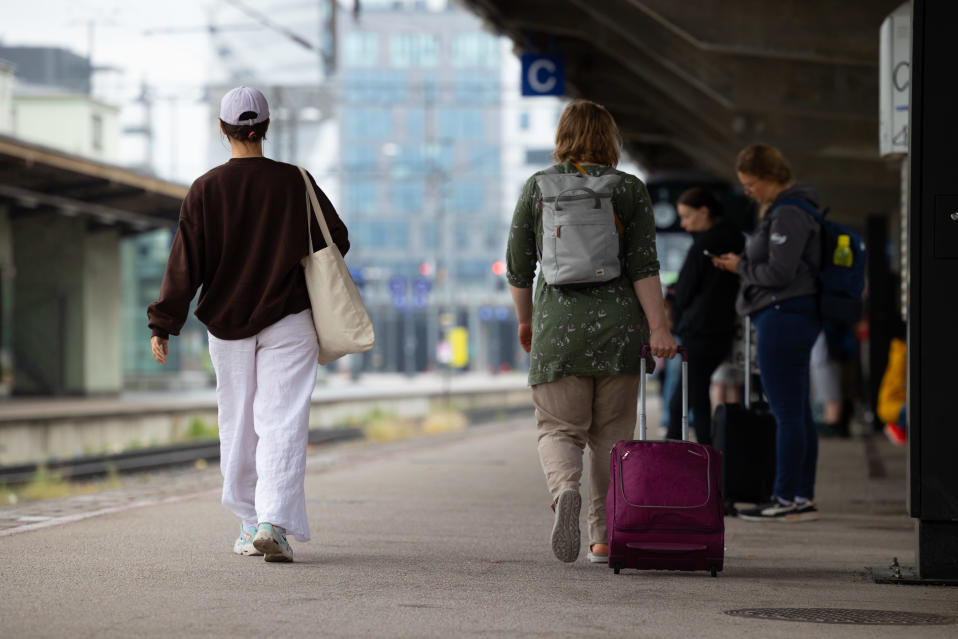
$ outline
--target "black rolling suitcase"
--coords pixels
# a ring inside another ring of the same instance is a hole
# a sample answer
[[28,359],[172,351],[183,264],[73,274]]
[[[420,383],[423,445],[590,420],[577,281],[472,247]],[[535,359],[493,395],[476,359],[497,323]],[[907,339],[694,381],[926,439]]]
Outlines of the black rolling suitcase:
[[725,501],[726,514],[735,514],[734,502],[762,503],[770,498],[773,490],[776,462],[776,423],[767,402],[751,402],[751,328],[749,318],[745,319],[745,381],[744,404],[719,404],[712,419],[712,446],[723,453],[722,491]]

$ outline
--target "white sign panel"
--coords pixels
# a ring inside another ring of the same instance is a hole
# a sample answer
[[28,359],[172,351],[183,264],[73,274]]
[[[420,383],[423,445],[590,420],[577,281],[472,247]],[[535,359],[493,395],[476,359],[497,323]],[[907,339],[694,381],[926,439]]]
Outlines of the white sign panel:
[[912,34],[912,6],[910,2],[902,5],[888,16],[882,24],[880,32],[880,155],[884,157],[907,154],[909,150],[909,134],[908,130],[910,91],[910,73]]

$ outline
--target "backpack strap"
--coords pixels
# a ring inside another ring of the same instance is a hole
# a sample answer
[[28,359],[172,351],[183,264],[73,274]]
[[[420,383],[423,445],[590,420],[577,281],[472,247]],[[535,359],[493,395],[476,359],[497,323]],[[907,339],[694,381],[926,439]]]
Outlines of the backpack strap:
[[[613,217],[617,231],[620,236],[624,236],[624,227],[613,209]],[[582,167],[582,166],[575,162],[570,162],[582,175],[589,175]],[[602,176],[612,170],[611,165],[603,170],[597,175]]]
[[825,216],[828,211],[827,206],[823,211],[819,211],[816,207],[806,200],[798,198],[785,198],[776,205],[775,209],[785,206],[793,206],[802,210],[809,214],[820,226],[821,262],[818,270],[823,269],[827,252],[827,240],[825,229]]
[[825,213],[826,215],[828,210],[827,208],[823,211],[819,211],[816,207],[806,200],[798,198],[788,198],[784,199],[776,205],[775,210],[783,206],[793,206],[802,209],[813,217],[820,225],[824,223]]

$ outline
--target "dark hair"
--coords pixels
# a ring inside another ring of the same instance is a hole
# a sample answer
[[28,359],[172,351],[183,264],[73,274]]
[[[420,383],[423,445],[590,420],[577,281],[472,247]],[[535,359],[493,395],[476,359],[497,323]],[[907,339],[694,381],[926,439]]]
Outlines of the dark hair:
[[[265,135],[269,125],[269,119],[254,125],[232,125],[220,120],[221,125],[223,130],[227,136],[243,142],[254,142],[265,138]],[[255,118],[256,114],[253,112],[244,112],[239,119],[244,120]]]
[[781,152],[773,147],[761,144],[754,144],[745,148],[739,153],[736,163],[736,172],[753,175],[761,179],[767,179],[780,184],[788,184],[791,180],[791,169]]
[[592,101],[577,98],[566,107],[561,115],[557,126],[555,138],[556,142],[553,158],[560,163],[585,160],[598,162],[603,165],[616,166],[619,158],[619,150],[622,144],[620,134],[614,119],[605,107]]
[[683,192],[678,199],[677,204],[685,205],[696,209],[704,207],[708,210],[710,219],[718,218],[723,215],[723,206],[711,191],[702,187],[692,187]]

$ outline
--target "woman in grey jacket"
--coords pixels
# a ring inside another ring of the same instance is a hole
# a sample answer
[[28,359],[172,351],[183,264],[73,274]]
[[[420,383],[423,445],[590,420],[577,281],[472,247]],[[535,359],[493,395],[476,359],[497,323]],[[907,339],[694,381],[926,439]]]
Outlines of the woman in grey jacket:
[[741,256],[729,253],[712,260],[716,266],[741,276],[736,308],[740,314],[748,314],[755,324],[758,337],[757,354],[762,383],[777,424],[776,475],[771,502],[740,512],[741,519],[753,521],[805,521],[817,519],[818,513],[813,501],[818,448],[818,434],[812,418],[809,396],[809,369],[810,353],[821,326],[817,297],[817,280],[822,258],[820,227],[811,215],[788,200],[804,200],[819,208],[818,190],[812,185],[792,185],[790,167],[777,149],[763,145],[753,145],[741,150],[736,165],[737,174],[746,194],[765,207],[765,213]]

